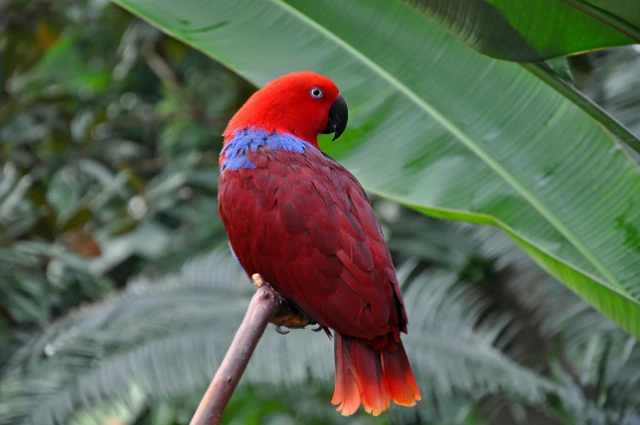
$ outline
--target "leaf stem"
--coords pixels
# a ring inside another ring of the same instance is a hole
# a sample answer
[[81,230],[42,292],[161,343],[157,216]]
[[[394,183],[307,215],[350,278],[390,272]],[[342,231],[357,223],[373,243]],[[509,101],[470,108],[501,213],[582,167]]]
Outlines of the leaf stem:
[[584,0],[560,0],[563,2],[581,11],[606,24],[639,43],[640,43],[640,28],[639,28],[625,20]]
[[535,62],[530,63],[521,63],[520,65],[570,100],[596,120],[603,126],[633,150],[640,154],[640,140],[629,129],[584,95],[557,75],[550,67],[543,63]]

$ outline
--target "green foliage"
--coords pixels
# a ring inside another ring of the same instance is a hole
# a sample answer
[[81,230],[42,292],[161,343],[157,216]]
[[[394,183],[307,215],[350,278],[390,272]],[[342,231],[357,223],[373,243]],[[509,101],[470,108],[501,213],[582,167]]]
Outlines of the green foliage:
[[[553,416],[566,416],[577,422],[605,423],[614,417],[634,422],[634,409],[640,405],[637,390],[640,376],[633,372],[640,362],[640,352],[632,341],[547,277],[496,231],[452,228],[448,231],[476,242],[475,255],[488,257],[498,255],[495,269],[480,287],[459,280],[453,270],[413,274],[415,265],[405,265],[398,270],[404,289],[412,332],[405,338],[425,400],[415,409],[392,408],[393,423],[411,423],[417,414],[425,420],[452,420],[446,414],[459,414],[462,408],[487,399],[501,403],[535,406]],[[89,406],[110,406],[119,401],[122,417],[139,411],[139,399],[192,410],[232,339],[235,324],[240,322],[253,288],[226,252],[218,252],[187,262],[179,275],[158,279],[141,278],[129,285],[126,291],[101,303],[79,311],[54,324],[18,352],[5,370],[9,370],[0,387],[0,423],[45,425],[70,421]],[[333,407],[328,403],[333,364],[331,343],[322,335],[305,330],[284,337],[270,330],[263,338],[246,373],[245,380],[260,386],[255,391],[268,391],[272,401],[238,413],[238,417],[267,416],[268,412],[304,418],[304,422],[330,417]],[[525,366],[530,342],[520,334],[540,328],[539,338],[553,345],[557,327],[569,332],[561,352],[543,352],[549,347],[538,347],[551,374],[538,374],[535,367]],[[514,298],[504,311],[486,291],[502,290]],[[541,303],[537,298],[562,300],[563,310],[556,310]],[[439,410],[453,399],[457,399],[453,413]],[[518,308],[531,312],[537,318],[518,317]],[[286,406],[272,398],[276,393],[280,400],[291,400],[292,406]],[[511,276],[497,280],[505,268]],[[540,296],[546,291],[554,292],[552,298]]]
[[[185,259],[225,242],[223,227],[216,219],[217,155],[226,118],[252,88],[237,77],[200,54],[146,26],[115,7],[94,1],[84,4],[72,2],[47,2],[25,9],[12,2],[6,3],[3,29],[11,43],[2,45],[4,59],[0,67],[7,78],[0,106],[0,158],[0,255],[3,265],[0,276],[0,328],[19,326],[19,333],[1,336],[3,345],[22,341],[24,337],[79,303],[99,298],[112,289],[123,285],[127,276],[147,269],[156,272],[177,270]],[[28,49],[30,61],[15,52]],[[24,31],[25,25],[35,26],[35,34]],[[10,354],[10,350],[2,350],[1,359]]]
[[[580,53],[598,48],[628,44],[640,41],[640,10],[633,1],[538,0],[519,2],[499,0],[491,1],[475,0],[470,2],[430,0],[400,0],[408,5],[438,23],[464,43],[486,55],[506,60],[531,63],[521,65],[574,103],[635,151],[640,154],[640,138],[589,100],[573,87],[574,80],[566,58],[559,56]],[[539,60],[553,58],[543,63]]]
[[[326,145],[326,150],[353,171],[365,189],[425,213],[442,218],[494,224],[501,227],[543,267],[634,336],[640,336],[640,283],[628,265],[640,262],[640,244],[638,237],[640,169],[598,123],[572,102],[517,65],[493,61],[466,48],[433,23],[396,2],[377,1],[374,8],[364,1],[352,1],[347,8],[341,1],[297,1],[260,3],[256,13],[238,19],[238,8],[248,8],[252,2],[217,3],[203,10],[197,0],[177,4],[171,1],[121,0],[116,1],[164,30],[224,62],[257,85],[295,69],[308,68],[333,77],[352,106],[349,132],[339,144]],[[287,25],[272,25],[273,20],[280,20]],[[395,155],[380,154],[391,149]]]
[[637,95],[640,88],[640,58],[638,46],[616,49],[603,54],[594,54],[591,61],[586,61],[581,57],[572,58],[580,87],[586,94],[619,120],[640,138],[640,116],[636,112],[640,106],[640,100]]
[[521,62],[535,61],[602,48],[631,44],[640,41],[640,11],[635,0],[528,0],[515,2],[510,0],[401,0],[440,23],[462,41],[482,53],[496,58]]
[[[217,217],[217,158],[223,125],[254,88],[204,55],[101,0],[0,0],[0,347],[0,424],[186,425],[242,317],[253,288],[227,254],[225,233]],[[574,198],[585,192],[586,203],[610,189],[620,203],[632,199],[614,184],[616,173],[635,167],[561,89],[558,94],[515,65],[492,62],[465,49],[428,21],[400,4],[378,2],[390,15],[362,6],[364,2],[253,2],[250,15],[241,2],[182,3],[138,0],[164,27],[259,84],[279,74],[304,67],[324,72],[340,83],[352,113],[348,132],[337,143],[322,145],[352,169],[373,192],[441,217],[498,223],[546,267],[569,283],[586,285],[592,302],[624,318],[627,329],[637,329],[635,300],[616,302],[616,288],[593,284],[611,274],[631,289],[637,284],[620,270],[633,270],[633,252],[619,259],[615,235],[632,236],[632,221],[596,222],[613,218],[615,205],[585,207]],[[362,413],[345,420],[330,405],[333,371],[332,346],[324,335],[300,330],[283,337],[269,329],[222,421],[226,424],[522,424],[636,424],[640,419],[640,350],[633,339],[542,270],[499,229],[432,219],[381,197],[371,197],[399,271],[410,316],[410,334],[404,338],[425,399],[415,409],[397,408],[375,419]],[[562,74],[638,134],[636,53],[630,48],[578,58],[550,64]],[[591,251],[604,267],[604,274],[513,186],[559,151],[557,145],[572,150],[565,160],[585,169],[574,177],[566,170],[539,187],[526,186],[545,209],[559,207],[544,197],[553,194],[568,206],[553,217],[604,249]],[[513,179],[504,179],[473,149],[491,153]],[[603,157],[618,161],[619,169],[597,174]],[[587,181],[576,184],[563,181],[580,177],[605,185],[593,193]],[[563,136],[583,128],[588,137]],[[483,137],[500,130],[486,147]],[[512,165],[497,154],[514,155]],[[470,137],[463,145],[457,130]]]
[[[128,399],[131,385],[150,399],[161,401],[183,400],[203,391],[221,360],[234,333],[228,322],[239,324],[251,294],[251,286],[227,255],[213,254],[187,264],[178,278],[170,277],[161,282],[139,281],[131,284],[126,292],[105,302],[83,310],[52,326],[41,336],[22,349],[11,362],[11,373],[0,388],[0,397],[6,401],[0,407],[0,417],[13,424],[54,424],[54,419],[64,424],[78,410],[80,401],[92,403]],[[539,405],[549,396],[557,397],[563,409],[578,413],[580,401],[570,389],[557,385],[509,359],[499,348],[507,343],[509,321],[496,315],[485,316],[487,303],[477,296],[476,289],[459,283],[449,271],[436,274],[423,274],[413,279],[406,295],[412,332],[405,340],[409,350],[421,354],[413,359],[424,398],[436,402],[450,395],[462,394],[471,401],[490,395]],[[328,384],[332,369],[332,345],[326,337],[306,330],[284,337],[272,331],[263,338],[246,373],[246,378],[255,383],[270,383],[281,389],[288,386],[300,393],[310,380]],[[325,393],[324,408],[328,413],[332,408]],[[399,269],[400,276],[407,276],[411,270],[406,267]],[[429,412],[429,400],[420,409]],[[126,323],[136,323],[136,327],[128,327]]]

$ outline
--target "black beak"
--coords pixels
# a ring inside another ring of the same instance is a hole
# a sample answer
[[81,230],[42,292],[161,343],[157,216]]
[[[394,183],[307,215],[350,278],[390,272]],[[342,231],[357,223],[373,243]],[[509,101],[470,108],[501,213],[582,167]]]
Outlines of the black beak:
[[323,132],[325,134],[335,133],[332,140],[339,138],[346,128],[348,119],[348,110],[347,105],[343,97],[340,95],[332,105],[329,112],[329,117],[327,126]]

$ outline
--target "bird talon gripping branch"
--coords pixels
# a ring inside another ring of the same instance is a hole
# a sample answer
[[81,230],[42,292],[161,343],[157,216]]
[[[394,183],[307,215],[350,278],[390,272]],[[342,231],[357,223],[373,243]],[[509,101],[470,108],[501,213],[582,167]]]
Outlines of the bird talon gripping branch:
[[286,335],[290,333],[290,331],[288,330],[284,330],[281,328],[282,327],[277,325],[275,326],[275,330],[278,334],[282,335]]
[[320,133],[334,133],[334,141],[344,132],[348,119],[347,104],[334,83],[326,77],[307,71],[293,73],[274,80],[253,95],[230,121],[224,133],[224,146],[220,154],[219,211],[236,257],[259,289],[267,281],[287,301],[269,320],[277,325],[300,328],[316,322],[330,336],[329,328],[334,331],[336,377],[332,402],[343,415],[352,415],[362,403],[367,412],[377,415],[388,408],[392,400],[401,405],[414,405],[421,397],[399,334],[407,331],[407,319],[393,264],[378,221],[363,189],[352,174],[320,150],[317,138]]
[[256,273],[254,274],[253,274],[251,278],[253,282],[257,288],[261,288],[264,284],[265,283],[264,280],[260,274]]

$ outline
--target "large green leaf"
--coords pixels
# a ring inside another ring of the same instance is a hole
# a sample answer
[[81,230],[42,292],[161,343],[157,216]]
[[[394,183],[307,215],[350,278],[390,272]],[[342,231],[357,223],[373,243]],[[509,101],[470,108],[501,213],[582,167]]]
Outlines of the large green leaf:
[[640,280],[637,266],[640,262],[640,173],[637,166],[598,124],[575,105],[518,65],[491,60],[463,46],[438,26],[397,2],[276,0],[263,2],[241,1],[228,2],[153,0],[114,0],[165,31],[220,60],[257,85],[296,69],[312,69],[336,80],[351,108],[349,129],[339,142],[322,146],[355,173],[367,190],[438,217],[499,225],[538,261],[543,267],[636,337],[640,337]]
[[533,61],[606,47],[618,46],[640,42],[640,8],[635,0],[422,0],[401,0],[439,22],[461,40],[480,52],[493,57],[515,61]]

